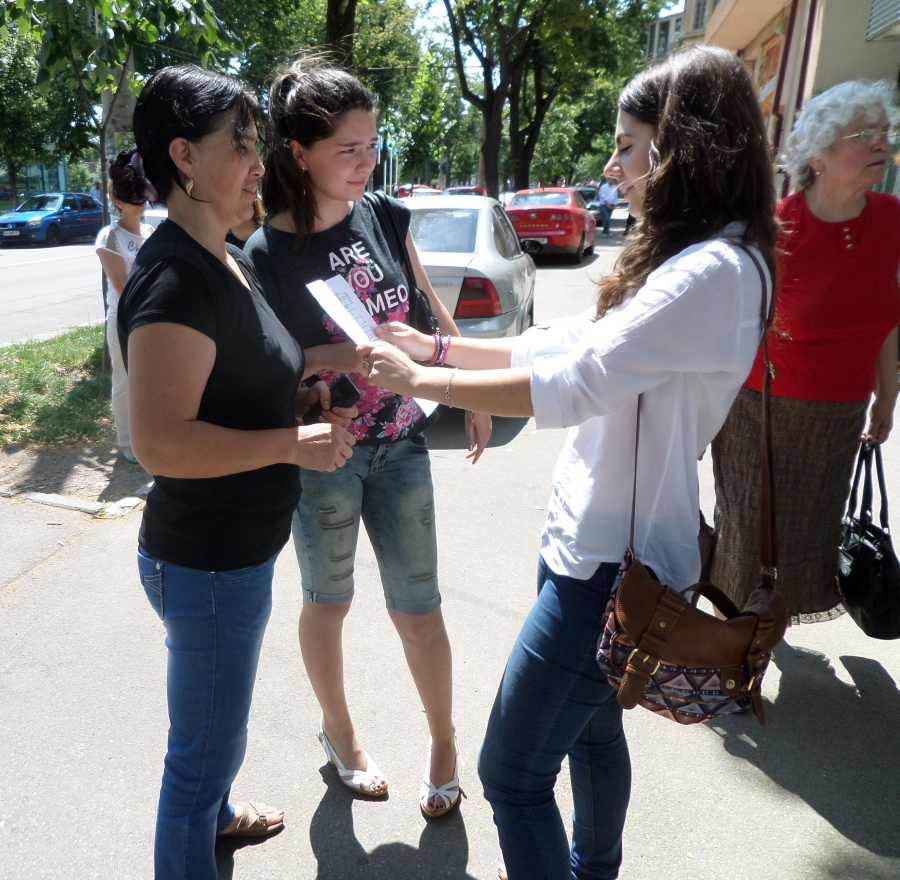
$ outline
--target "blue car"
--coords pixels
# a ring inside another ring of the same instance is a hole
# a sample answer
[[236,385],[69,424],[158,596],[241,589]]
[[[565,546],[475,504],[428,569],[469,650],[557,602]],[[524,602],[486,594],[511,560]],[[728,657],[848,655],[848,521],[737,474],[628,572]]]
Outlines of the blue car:
[[102,210],[100,204],[90,196],[82,193],[66,193],[53,192],[33,195],[11,212],[0,216],[0,242],[42,241],[51,246],[58,244],[62,239],[83,236],[95,237],[102,224]]

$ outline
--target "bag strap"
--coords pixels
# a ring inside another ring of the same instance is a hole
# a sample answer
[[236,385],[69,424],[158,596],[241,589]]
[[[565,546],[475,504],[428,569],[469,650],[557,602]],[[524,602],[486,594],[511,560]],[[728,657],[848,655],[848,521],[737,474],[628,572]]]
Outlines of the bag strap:
[[[761,284],[760,316],[762,327],[762,347],[766,366],[762,397],[762,438],[760,510],[760,553],[761,587],[774,590],[777,574],[777,536],[776,532],[773,451],[769,405],[771,379],[775,371],[768,354],[767,336],[773,313],[774,295],[769,296],[769,288],[763,268],[753,252],[745,244],[729,240],[749,256],[758,272]],[[637,398],[634,467],[629,543],[630,548],[634,548],[634,534],[639,440],[641,412],[643,393]]]
[[888,499],[882,460],[881,445],[877,441],[874,445],[874,455],[881,499],[880,516],[880,522],[884,531],[889,532]]
[[382,228],[393,241],[394,247],[410,284],[415,289],[418,285],[407,247],[389,197],[381,189],[373,192],[365,192],[364,197],[371,206]]
[[861,443],[859,449],[854,476],[846,510],[846,518],[857,517],[857,505],[858,491],[861,477],[868,454],[867,448],[865,443]]

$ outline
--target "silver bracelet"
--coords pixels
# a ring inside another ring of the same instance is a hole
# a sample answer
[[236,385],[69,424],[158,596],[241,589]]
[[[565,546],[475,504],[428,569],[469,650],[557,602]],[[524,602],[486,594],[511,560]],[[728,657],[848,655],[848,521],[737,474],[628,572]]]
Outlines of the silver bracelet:
[[459,368],[455,366],[450,372],[445,392],[445,399],[449,402],[451,398],[450,393],[451,385],[453,377]]

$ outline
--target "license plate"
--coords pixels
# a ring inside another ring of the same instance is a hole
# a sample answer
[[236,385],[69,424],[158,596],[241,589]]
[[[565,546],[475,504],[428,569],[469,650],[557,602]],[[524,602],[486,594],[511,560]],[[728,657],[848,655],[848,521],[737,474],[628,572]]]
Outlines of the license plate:
[[3,236],[7,236],[11,237],[15,236],[19,236],[20,232],[17,230],[6,230],[4,231],[3,232]]

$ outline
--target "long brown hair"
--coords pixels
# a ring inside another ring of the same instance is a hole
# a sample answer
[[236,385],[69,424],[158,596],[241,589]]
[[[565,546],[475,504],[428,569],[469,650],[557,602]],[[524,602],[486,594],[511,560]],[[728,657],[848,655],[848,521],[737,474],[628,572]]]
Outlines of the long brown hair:
[[618,109],[655,128],[641,221],[618,257],[614,271],[599,282],[597,316],[603,316],[641,286],[652,271],[684,249],[717,235],[728,224],[736,220],[747,223],[742,242],[758,246],[774,278],[777,229],[774,217],[775,191],[771,158],[762,117],[753,84],[742,62],[728,50],[706,46],[675,52],[640,72],[626,86],[619,97]]
[[307,173],[299,166],[291,151],[290,142],[295,141],[306,147],[331,136],[349,111],[356,110],[377,113],[380,99],[351,74],[332,63],[326,54],[307,54],[276,73],[270,91],[268,114],[267,152],[262,192],[267,215],[271,217],[285,211],[289,212],[300,241],[312,233],[317,215],[317,205]]

